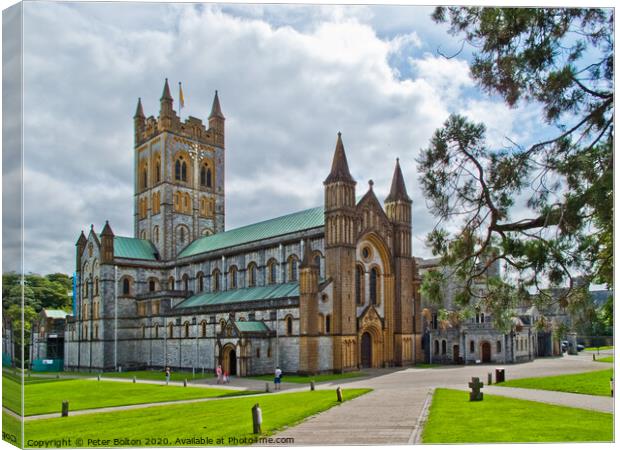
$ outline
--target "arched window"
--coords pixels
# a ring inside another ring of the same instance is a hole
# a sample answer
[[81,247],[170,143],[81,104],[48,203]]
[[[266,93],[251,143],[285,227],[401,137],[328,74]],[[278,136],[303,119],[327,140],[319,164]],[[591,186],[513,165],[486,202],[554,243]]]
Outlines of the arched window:
[[129,278],[124,278],[122,284],[122,289],[123,295],[130,295],[131,291],[131,286]]
[[94,295],[99,295],[99,280],[97,276],[94,281]]
[[291,255],[288,260],[288,271],[289,281],[297,281],[298,277],[298,259],[295,255]]
[[153,231],[153,238],[155,243],[159,243],[159,228],[158,226],[154,226]]
[[318,253],[316,253],[314,257],[314,264],[317,266],[318,270],[319,278],[321,278],[321,255]]
[[160,163],[161,162],[157,161],[155,167],[155,180],[156,182],[160,182],[161,178],[161,170]]
[[146,335],[146,330],[145,325],[142,325],[141,327],[141,331],[142,339],[145,339]]
[[94,324],[94,334],[93,339],[96,340],[99,338],[98,335],[99,326],[98,324]]
[[184,274],[182,278],[183,282],[183,288],[185,292],[188,292],[189,290],[189,278],[187,274]]
[[189,326],[190,326],[189,322],[186,321],[184,324],[184,336],[185,338],[189,338]]
[[370,293],[370,304],[373,305],[377,305],[378,302],[377,297],[378,297],[377,292],[377,285],[378,271],[376,268],[372,268],[370,272],[370,281],[369,285]]
[[147,188],[147,169],[145,166],[142,172],[142,186],[143,188]]
[[355,286],[356,304],[361,305],[364,303],[363,291],[364,269],[360,265],[356,266],[355,281]]
[[223,319],[221,319],[220,322],[220,332],[223,333],[226,327],[226,321]]
[[207,322],[203,320],[201,323],[201,337],[205,338],[207,335]]
[[327,334],[331,333],[331,315],[329,314],[328,313],[325,317],[325,333]]
[[197,277],[198,290],[199,292],[203,292],[204,290],[204,276],[203,272],[198,272]]
[[236,289],[237,287],[237,267],[232,265],[229,269],[229,276],[230,288],[232,289]]
[[502,349],[502,345],[501,341],[498,340],[496,343],[496,351],[497,353],[501,353]]
[[212,276],[212,291],[217,292],[220,290],[220,271],[216,268],[212,273],[211,278]]
[[172,322],[170,322],[168,326],[168,337],[171,338],[173,337],[173,332],[174,328],[173,328],[174,326]]
[[442,340],[442,355],[445,355],[447,352],[447,344],[446,340]]
[[155,338],[159,338],[159,324],[155,324]]
[[184,160],[182,156],[176,160],[175,165],[175,179],[179,181],[187,181],[187,164]]
[[475,351],[475,344],[473,340],[471,340],[470,343],[470,353],[474,353]]
[[201,186],[204,186],[210,188],[212,187],[212,173],[210,168],[207,164],[203,164],[201,168],[200,177],[200,182]]
[[254,287],[256,284],[256,264],[253,262],[251,262],[248,267],[247,271],[248,283],[248,287]]
[[175,281],[174,276],[170,276],[168,280],[168,289],[172,291],[175,290]]
[[318,332],[319,334],[323,334],[324,332],[325,323],[324,315],[320,313],[318,315]]
[[154,279],[150,279],[149,282],[149,290],[150,292],[154,292],[156,289],[156,281]]
[[290,336],[291,335],[293,334],[293,319],[291,316],[287,316],[286,321],[286,334]]
[[178,229],[178,239],[181,244],[185,243],[186,231],[184,226],[179,226]]
[[276,269],[277,265],[276,261],[272,259],[268,262],[267,267],[267,280],[268,284],[275,284],[276,282]]
[[485,321],[485,317],[484,313],[481,313],[480,316],[480,323],[484,323]]
[[439,342],[440,341],[436,340],[434,342],[434,354],[437,355],[439,354]]

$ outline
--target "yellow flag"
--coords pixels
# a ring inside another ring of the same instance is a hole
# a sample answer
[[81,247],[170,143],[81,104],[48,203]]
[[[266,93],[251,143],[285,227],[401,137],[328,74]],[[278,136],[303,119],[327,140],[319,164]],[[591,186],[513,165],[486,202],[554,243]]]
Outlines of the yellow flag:
[[180,109],[184,107],[184,97],[183,93],[182,86],[181,82],[179,82],[179,99]]

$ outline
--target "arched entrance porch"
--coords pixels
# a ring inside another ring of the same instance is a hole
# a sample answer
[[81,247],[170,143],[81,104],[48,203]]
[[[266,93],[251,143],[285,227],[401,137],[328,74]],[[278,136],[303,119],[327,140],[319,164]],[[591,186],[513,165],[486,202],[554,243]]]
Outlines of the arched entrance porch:
[[221,361],[222,369],[230,375],[237,375],[237,357],[236,350],[235,346],[231,344],[227,344],[222,350],[222,354]]
[[491,362],[491,345],[488,341],[484,341],[480,344],[481,348],[481,359],[483,363]]

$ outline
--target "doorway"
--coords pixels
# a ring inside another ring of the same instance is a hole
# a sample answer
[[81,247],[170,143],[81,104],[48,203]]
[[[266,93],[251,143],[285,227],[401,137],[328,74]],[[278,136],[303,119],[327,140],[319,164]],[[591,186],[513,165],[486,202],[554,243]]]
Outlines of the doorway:
[[459,347],[459,345],[454,345],[453,348],[453,363],[455,364],[459,364],[460,360]]
[[490,343],[485,341],[481,343],[481,350],[482,362],[484,363],[491,362],[491,347]]
[[363,368],[367,368],[372,367],[372,343],[370,333],[366,332],[362,334],[361,345],[361,364]]
[[231,345],[225,347],[223,353],[222,364],[223,370],[229,374],[230,376],[237,375],[237,358],[235,348]]

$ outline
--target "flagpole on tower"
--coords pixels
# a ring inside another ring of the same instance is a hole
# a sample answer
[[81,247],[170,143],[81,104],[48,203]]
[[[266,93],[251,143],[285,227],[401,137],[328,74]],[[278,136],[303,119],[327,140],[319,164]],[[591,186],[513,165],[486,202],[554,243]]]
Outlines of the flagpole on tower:
[[182,87],[182,83],[180,81],[179,84],[179,117],[181,120],[181,111],[184,106],[184,99]]

